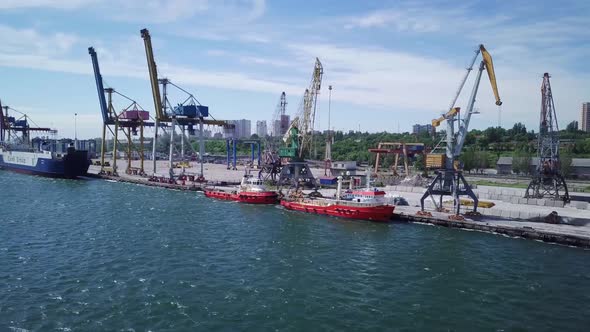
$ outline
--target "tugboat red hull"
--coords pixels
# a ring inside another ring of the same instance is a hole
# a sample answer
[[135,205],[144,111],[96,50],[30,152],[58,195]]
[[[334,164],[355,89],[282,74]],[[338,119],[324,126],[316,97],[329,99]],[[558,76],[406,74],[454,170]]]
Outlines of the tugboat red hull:
[[333,204],[324,206],[302,202],[286,200],[282,200],[281,205],[287,209],[290,210],[326,215],[352,219],[367,220],[381,222],[389,222],[393,216],[394,206],[387,205],[371,206],[364,207],[358,206],[351,206],[343,204]]
[[278,201],[278,193],[270,191],[262,192],[244,192],[234,193],[218,190],[205,190],[205,196],[207,197],[225,200],[230,200],[239,202],[243,203],[254,204],[276,204]]

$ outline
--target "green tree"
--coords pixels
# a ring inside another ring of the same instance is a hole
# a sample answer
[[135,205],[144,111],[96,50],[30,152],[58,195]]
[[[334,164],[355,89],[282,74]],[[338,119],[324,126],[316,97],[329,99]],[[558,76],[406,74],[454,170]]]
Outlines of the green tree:
[[568,132],[574,133],[578,131],[578,121],[572,121],[567,125],[566,130]]
[[490,167],[490,156],[489,152],[485,151],[477,151],[475,154],[475,161],[474,161],[476,169],[479,171]]
[[565,152],[560,154],[560,172],[562,176],[566,178],[571,177],[573,171],[572,162],[572,154],[568,151]]
[[530,174],[530,165],[532,158],[532,154],[525,150],[520,150],[513,153],[512,169],[515,173],[520,174]]
[[463,164],[463,169],[471,174],[471,170],[475,169],[477,165],[476,162],[476,152],[475,147],[471,147],[465,150],[462,154],[461,153],[460,159]]

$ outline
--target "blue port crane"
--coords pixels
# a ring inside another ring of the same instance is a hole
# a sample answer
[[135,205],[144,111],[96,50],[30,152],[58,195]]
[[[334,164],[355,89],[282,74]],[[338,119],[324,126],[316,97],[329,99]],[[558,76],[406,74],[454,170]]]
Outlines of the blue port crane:
[[[100,69],[97,54],[93,47],[89,47],[88,49],[92,62],[101,112],[103,119],[101,150],[101,159],[100,164],[102,173],[117,175],[117,157],[118,151],[117,147],[119,131],[121,128],[127,139],[127,166],[126,173],[131,174],[144,174],[144,146],[143,135],[144,127],[154,125],[149,121],[149,113],[141,108],[134,100],[120,93],[111,87],[105,89]],[[139,151],[140,161],[140,169],[134,169],[131,165],[132,153],[131,149],[132,145],[132,140],[131,135],[137,135],[137,129],[139,129],[140,135],[140,147]],[[106,133],[107,127],[113,134],[113,164],[111,169],[109,164],[105,163],[106,143]],[[118,115],[113,105],[113,94],[119,95],[132,103]],[[114,131],[109,127],[114,125]],[[108,102],[105,96],[105,92],[108,97]]]

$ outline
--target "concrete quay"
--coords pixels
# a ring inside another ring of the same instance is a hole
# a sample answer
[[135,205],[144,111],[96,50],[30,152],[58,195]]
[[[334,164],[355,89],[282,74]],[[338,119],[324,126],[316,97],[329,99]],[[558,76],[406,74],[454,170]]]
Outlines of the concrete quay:
[[[516,196],[515,191],[497,187],[478,188],[476,192],[480,198],[495,203],[492,208],[478,208],[481,216],[464,216],[464,220],[456,220],[449,218],[452,214],[435,211],[433,203],[427,199],[424,209],[432,215],[426,216],[416,214],[420,209],[420,199],[426,188],[418,187],[388,186],[383,188],[388,194],[403,196],[408,202],[410,206],[396,206],[394,221],[424,223],[448,227],[489,232],[585,248],[590,248],[590,212],[586,202],[573,202],[568,205],[540,203],[535,204],[525,203],[518,199],[507,199],[493,196],[493,192],[499,192],[504,196]],[[98,178],[178,190],[202,191],[205,186],[215,186],[229,189],[238,184],[245,172],[244,168],[236,170],[228,170],[225,164],[204,164],[204,171],[206,182],[179,181],[175,184],[148,181],[148,177],[143,176],[125,174],[124,171],[119,172],[119,177],[97,175],[101,167],[91,166],[89,172]],[[158,169],[157,176],[166,177],[168,173],[167,161],[158,161]],[[199,175],[200,167],[197,163],[193,163],[192,167],[184,168],[185,174]],[[559,217],[559,223],[546,223],[545,217],[556,212]],[[333,197],[336,189],[319,189],[325,197]],[[324,170],[312,169],[314,174],[322,174]],[[450,202],[443,205],[451,210]],[[175,174],[180,174],[181,169],[175,169]],[[465,207],[462,211],[469,211],[471,207]],[[134,167],[140,166],[134,162]],[[450,196],[444,201],[450,201]]]

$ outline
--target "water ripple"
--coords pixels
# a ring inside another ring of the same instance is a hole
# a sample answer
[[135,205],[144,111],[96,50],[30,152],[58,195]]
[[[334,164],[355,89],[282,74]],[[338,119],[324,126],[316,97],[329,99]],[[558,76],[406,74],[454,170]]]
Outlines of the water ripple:
[[249,206],[206,199],[199,194],[99,181],[71,181],[22,176],[0,171],[2,206],[0,217],[0,331],[49,331],[108,330],[112,331],[257,330],[472,330],[475,325],[480,330],[581,330],[590,323],[590,269],[588,251],[500,237],[488,234],[417,225],[397,224],[386,225],[293,213],[278,207]]

